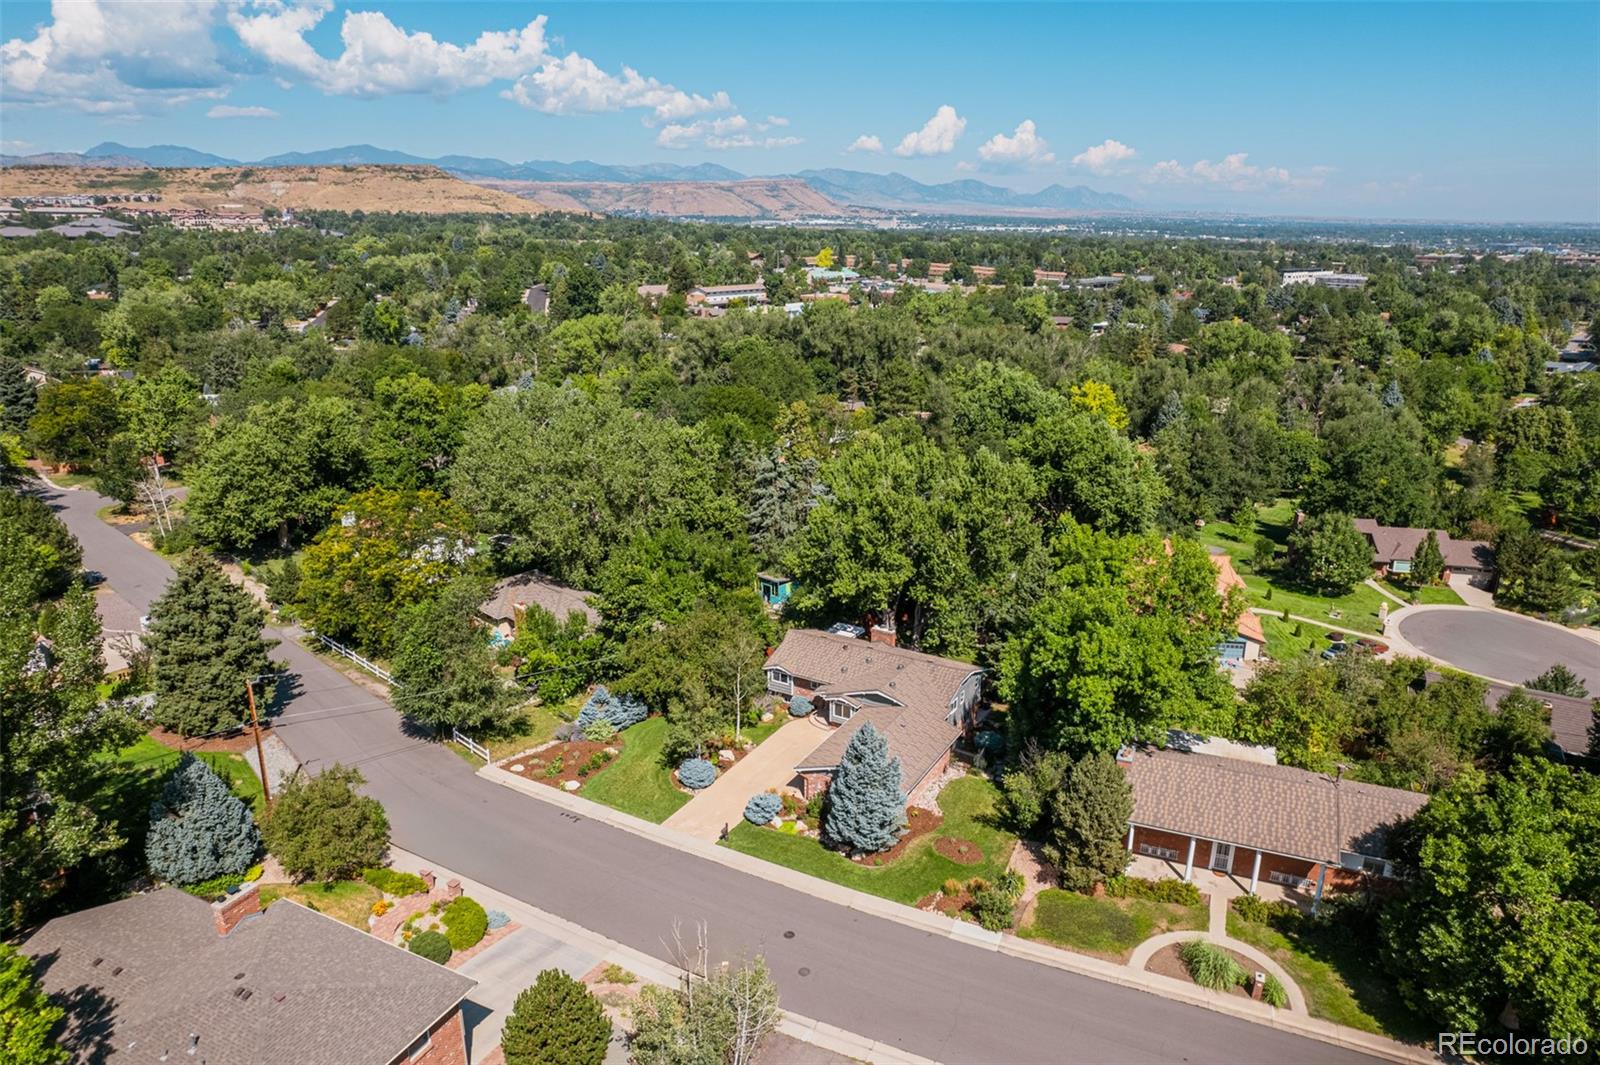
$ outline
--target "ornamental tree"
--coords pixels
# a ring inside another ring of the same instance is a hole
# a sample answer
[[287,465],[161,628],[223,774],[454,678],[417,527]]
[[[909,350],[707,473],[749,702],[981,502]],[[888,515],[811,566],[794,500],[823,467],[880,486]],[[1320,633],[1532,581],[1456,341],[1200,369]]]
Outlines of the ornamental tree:
[[194,551],[182,557],[164,593],[151,607],[150,631],[145,638],[155,676],[154,722],[185,737],[210,733],[240,723],[245,712],[245,680],[270,670],[267,651],[271,644],[261,638],[264,615],[250,595],[227,579],[218,565],[202,552]]
[[1431,585],[1442,579],[1445,569],[1445,563],[1439,546],[1437,533],[1430,529],[1425,539],[1416,549],[1411,560],[1411,580],[1418,585]]
[[1346,594],[1372,573],[1372,549],[1366,538],[1359,532],[1348,514],[1333,511],[1306,519],[1291,532],[1289,539],[1290,561],[1294,574],[1308,585],[1336,594]]
[[312,778],[295,777],[282,790],[262,827],[262,840],[290,875],[324,881],[353,877],[363,869],[383,864],[389,841],[389,823],[380,802],[355,791],[365,780],[357,769],[336,764]]
[[856,851],[874,853],[887,849],[895,843],[906,823],[905,801],[901,791],[901,766],[898,758],[889,758],[887,739],[868,721],[861,726],[848,744],[830,787],[824,830],[829,841]]
[[160,798],[152,804],[145,853],[151,872],[161,879],[177,884],[193,884],[219,875],[241,873],[252,863],[260,840],[249,808],[230,791],[226,783],[203,761],[185,751],[164,784]]
[[1128,823],[1133,811],[1132,787],[1124,773],[1109,754],[1088,755],[1076,762],[1051,801],[1051,831],[1044,854],[1059,868],[1062,887],[1078,891],[1090,891],[1096,882],[1123,873],[1130,857],[1124,845]]
[[534,984],[520,993],[504,1025],[502,1047],[507,1065],[597,1065],[604,1060],[613,1027],[601,1003],[582,982],[557,969],[546,969],[539,973]]

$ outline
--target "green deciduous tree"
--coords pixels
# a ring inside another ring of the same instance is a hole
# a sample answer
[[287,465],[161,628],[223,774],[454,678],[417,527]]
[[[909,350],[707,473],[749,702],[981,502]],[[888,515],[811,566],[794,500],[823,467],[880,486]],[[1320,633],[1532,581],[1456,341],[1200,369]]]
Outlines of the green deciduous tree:
[[208,734],[240,723],[246,711],[244,683],[270,669],[267,650],[273,645],[260,636],[265,617],[249,593],[231,582],[210,557],[196,550],[179,559],[174,575],[160,598],[151,607],[149,631],[146,637],[155,676],[155,702],[152,716],[155,723],[187,737]]
[[1171,726],[1214,729],[1233,696],[1215,664],[1215,645],[1240,608],[1216,593],[1216,571],[1203,546],[1182,539],[1169,545],[1155,535],[1115,537],[1066,520],[1053,542],[1058,569],[1022,632],[1007,643],[1001,657],[1000,691],[1011,702],[1016,735],[1075,755],[1112,751],[1132,738],[1158,739]]
[[341,640],[352,641],[371,653],[387,654],[394,646],[398,617],[410,607],[426,600],[467,567],[472,549],[468,517],[460,506],[430,490],[398,490],[374,488],[351,497],[334,510],[334,519],[303,553],[298,594],[303,616],[322,633]]
[[506,1020],[501,1042],[507,1065],[597,1065],[604,1059],[612,1030],[612,1025],[601,1003],[583,983],[556,969],[545,969],[538,974],[534,984],[519,994]]
[[29,422],[29,436],[36,450],[45,458],[58,464],[81,466],[93,465],[121,425],[121,412],[114,387],[107,378],[91,377],[48,384],[39,391],[34,412]]
[[146,856],[151,872],[161,879],[178,884],[193,884],[213,877],[243,872],[252,863],[260,840],[249,807],[231,793],[226,783],[204,762],[185,751],[164,784],[160,798],[151,806],[149,831],[146,840]]
[[1372,574],[1372,548],[1365,536],[1358,531],[1349,515],[1339,512],[1331,512],[1306,518],[1289,535],[1290,562],[1294,575],[1309,586],[1335,594],[1345,594]]
[[0,1059],[14,1065],[65,1065],[70,1056],[68,1048],[57,1043],[56,1031],[65,1015],[65,1010],[48,999],[35,977],[30,959],[8,943],[0,943]]
[[36,495],[0,488],[0,528],[15,538],[10,541],[11,550],[26,553],[26,563],[19,558],[13,564],[17,566],[14,576],[20,579],[27,576],[26,587],[18,591],[29,603],[58,596],[65,592],[81,565],[82,551],[76,539],[55,516],[50,506]]
[[472,729],[488,723],[515,698],[516,693],[499,680],[485,630],[473,623],[478,605],[487,597],[486,582],[463,577],[449,583],[434,597],[408,607],[400,616],[391,669],[397,683],[392,696],[396,709],[413,720],[434,727]]
[[383,864],[389,842],[389,822],[379,801],[362,795],[355,789],[365,782],[358,770],[336,764],[313,777],[297,776],[283,787],[261,828],[262,841],[287,872],[298,878],[328,881],[352,877],[362,869]]
[[1429,801],[1408,832],[1403,863],[1414,871],[1408,892],[1385,910],[1382,919],[1384,957],[1406,1001],[1447,1030],[1498,1032],[1509,1008],[1517,1016],[1519,1034],[1562,1036],[1593,1041],[1600,1037],[1600,888],[1593,871],[1600,847],[1600,778],[1534,759],[1520,759],[1506,775],[1491,777],[1469,770]]
[[1016,448],[1034,466],[1042,483],[1044,508],[1051,517],[1067,514],[1081,522],[1116,533],[1141,532],[1151,525],[1166,489],[1153,466],[1116,427],[1101,414],[1078,412],[1054,415],[1024,428]]
[[1245,688],[1244,699],[1238,706],[1231,736],[1244,742],[1275,747],[1283,763],[1320,771],[1331,771],[1344,754],[1344,747],[1357,728],[1350,696],[1339,688],[1339,673],[1313,656],[1304,655],[1286,660],[1270,662],[1260,669]]
[[888,849],[899,837],[906,823],[905,800],[901,790],[902,774],[899,759],[889,757],[887,738],[868,721],[862,724],[848,744],[829,788],[824,825],[825,836],[830,842],[854,851],[873,853]]
[[644,987],[634,1017],[634,1031],[629,1048],[633,1059],[643,1065],[751,1065],[765,1037],[776,1028],[782,1016],[778,1008],[778,990],[763,959],[712,968],[703,942],[695,958],[681,961],[685,974],[680,988]]
[[1125,846],[1128,822],[1133,812],[1132,786],[1111,755],[1094,753],[1075,762],[1051,801],[1051,830],[1044,853],[1059,870],[1063,888],[1086,892],[1104,878],[1122,874],[1131,858]]

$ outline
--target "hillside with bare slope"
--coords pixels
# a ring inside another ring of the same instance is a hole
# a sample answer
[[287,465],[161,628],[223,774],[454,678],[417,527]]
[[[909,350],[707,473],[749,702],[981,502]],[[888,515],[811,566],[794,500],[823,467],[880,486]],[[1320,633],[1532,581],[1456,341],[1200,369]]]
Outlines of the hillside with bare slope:
[[550,208],[534,198],[474,184],[432,166],[365,165],[306,167],[133,168],[8,167],[0,171],[0,195],[27,196],[79,194],[157,193],[160,202],[126,205],[126,209],[156,211],[187,209],[257,213],[264,207],[322,210],[381,212],[518,214],[541,213]]
[[553,210],[586,210],[598,213],[676,218],[794,219],[812,217],[866,217],[878,213],[842,205],[795,178],[766,178],[710,182],[688,181],[633,182],[536,182],[485,178],[474,182],[490,188],[533,198]]

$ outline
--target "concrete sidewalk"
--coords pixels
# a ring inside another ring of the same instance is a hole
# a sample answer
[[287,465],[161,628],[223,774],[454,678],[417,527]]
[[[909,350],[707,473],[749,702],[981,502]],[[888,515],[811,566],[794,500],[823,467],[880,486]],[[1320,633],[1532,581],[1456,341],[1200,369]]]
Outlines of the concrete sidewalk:
[[754,794],[787,786],[796,776],[794,767],[826,738],[828,732],[814,725],[809,717],[792,718],[666,820],[663,826],[706,840],[718,840],[725,827],[735,826],[742,820],[745,805]]
[[[1438,1060],[1429,1050],[1287,1010],[1277,1010],[1258,1001],[1217,995],[1194,985],[1012,935],[985,931],[976,924],[921,910],[849,888],[679,832],[568,793],[520,779],[516,775],[491,765],[479,768],[478,775],[524,795],[566,809],[572,816],[591,818],[694,855],[849,908],[916,928],[926,933],[1153,994],[1395,1062],[1434,1063]],[[903,1055],[897,1048],[884,1047],[885,1051]]]
[[[678,987],[683,971],[677,966],[593,932],[406,851],[391,847],[391,863],[395,869],[410,872],[431,869],[440,880],[459,879],[465,892],[489,909],[501,909],[522,928],[461,968],[462,973],[481,981],[468,1000],[476,1003],[471,1058],[476,1063],[499,1042],[499,1034],[515,992],[507,998],[508,978],[523,979],[530,985],[538,971],[525,966],[520,976],[514,966],[509,972],[505,964],[519,957],[547,957],[569,972],[586,962],[584,972],[596,961],[616,963],[644,980],[662,986]],[[786,1010],[778,1031],[788,1037],[856,1060],[888,1065],[935,1065],[930,1060]],[[496,957],[495,953],[520,938],[524,940]],[[692,940],[694,931],[686,928],[685,936]],[[471,970],[482,961],[480,971]]]

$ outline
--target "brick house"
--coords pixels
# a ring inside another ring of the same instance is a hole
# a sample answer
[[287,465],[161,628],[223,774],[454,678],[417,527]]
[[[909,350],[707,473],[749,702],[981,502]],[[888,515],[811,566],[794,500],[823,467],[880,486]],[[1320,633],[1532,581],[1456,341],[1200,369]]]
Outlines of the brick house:
[[[1373,519],[1356,518],[1353,525],[1367,538],[1373,549],[1373,565],[1379,575],[1404,575],[1410,573],[1413,556],[1426,539],[1430,530],[1422,528],[1384,526]],[[1487,584],[1493,573],[1493,547],[1484,541],[1454,539],[1443,530],[1434,530],[1446,569],[1445,578],[1453,574],[1465,575],[1475,584]]]
[[[1252,894],[1262,880],[1321,898],[1324,890],[1358,887],[1367,877],[1393,878],[1394,871],[1384,852],[1390,828],[1414,815],[1427,801],[1427,795],[1350,780],[1276,764],[1271,748],[1241,748],[1226,741],[1176,742],[1166,749],[1125,748],[1117,756],[1133,787],[1134,806],[1126,844],[1132,854],[1162,860],[1189,881],[1197,870],[1214,870],[1246,881]],[[1201,753],[1214,749],[1228,754]]]
[[468,1053],[461,1004],[475,981],[298,904],[282,900],[263,912],[253,883],[219,903],[210,903],[170,887],[51,920],[23,946],[46,992],[68,1011],[63,1041],[77,1061],[120,1063],[189,1062],[222,1065],[467,1065]]
[[896,647],[893,626],[877,625],[864,640],[836,633],[805,629],[791,629],[765,665],[769,693],[810,698],[820,719],[837,728],[795,767],[807,799],[827,788],[855,732],[868,720],[887,738],[890,756],[901,761],[903,795],[910,796],[945,770],[956,740],[979,723],[983,671],[971,664]]

